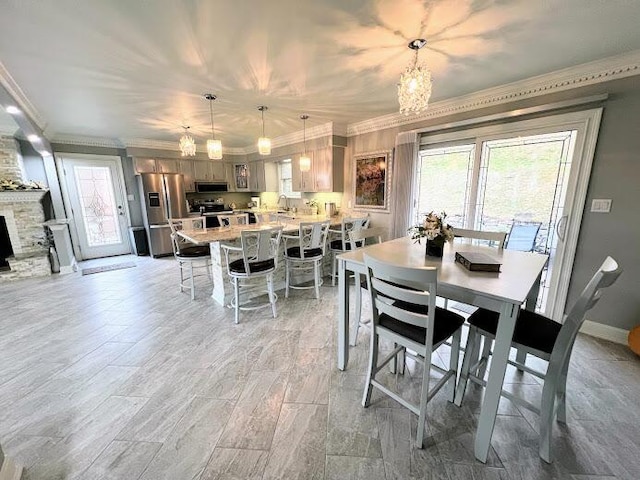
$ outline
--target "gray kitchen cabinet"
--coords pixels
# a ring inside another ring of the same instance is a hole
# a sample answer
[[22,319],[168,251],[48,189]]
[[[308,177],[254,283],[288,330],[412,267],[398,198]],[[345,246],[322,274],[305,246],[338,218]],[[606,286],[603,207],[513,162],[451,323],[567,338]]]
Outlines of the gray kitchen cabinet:
[[264,161],[258,160],[249,163],[249,190],[253,192],[262,192],[266,190],[265,173]]
[[234,181],[235,191],[244,191],[246,192],[251,191],[249,182],[250,178],[250,169],[249,164],[245,163],[240,164],[233,164],[233,177]]
[[230,163],[224,163],[225,174],[225,178],[227,182],[228,186],[228,191],[230,192],[234,192],[236,191],[236,187],[234,173],[234,164]]
[[225,166],[224,162],[218,161],[204,160],[206,161],[193,161],[195,179],[201,181],[224,181],[226,178]]
[[156,159],[156,172],[161,173],[178,173],[179,171],[178,164],[178,160],[172,159]]
[[342,191],[344,184],[344,148],[338,147],[325,147],[306,154],[311,158],[311,169],[307,172],[301,172],[299,166],[300,154],[294,155],[292,159],[292,187],[294,191],[305,192],[329,192]]
[[178,160],[178,167],[179,171],[183,176],[184,185],[187,192],[195,192],[195,187],[194,162],[190,160]]
[[210,162],[211,169],[212,175],[212,179],[218,181],[225,181],[226,179],[225,164],[221,161],[215,160]]
[[265,161],[264,164],[264,174],[265,182],[264,189],[261,191],[268,192],[279,192],[279,187],[278,166],[277,162]]
[[297,154],[292,157],[292,190],[298,192],[315,192],[314,169],[314,152],[307,152],[307,154],[311,159],[311,169],[306,172],[301,172],[300,169],[300,162],[299,162],[301,154]]
[[133,160],[134,164],[134,168],[136,173],[156,173],[157,171],[156,160],[152,158],[145,158],[135,157]]
[[194,177],[196,181],[207,181],[212,180],[211,176],[212,176],[209,164],[209,162],[203,161],[193,161]]

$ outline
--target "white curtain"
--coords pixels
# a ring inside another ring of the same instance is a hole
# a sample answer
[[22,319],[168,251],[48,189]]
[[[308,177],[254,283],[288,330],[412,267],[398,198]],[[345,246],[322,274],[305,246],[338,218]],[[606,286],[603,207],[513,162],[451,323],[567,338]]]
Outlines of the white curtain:
[[417,132],[402,132],[397,135],[396,140],[394,154],[394,163],[393,168],[394,172],[393,189],[393,219],[391,235],[394,238],[402,237],[407,235],[407,231],[412,223],[411,215],[413,198],[413,184],[415,165],[415,160],[417,153],[417,141],[418,137]]

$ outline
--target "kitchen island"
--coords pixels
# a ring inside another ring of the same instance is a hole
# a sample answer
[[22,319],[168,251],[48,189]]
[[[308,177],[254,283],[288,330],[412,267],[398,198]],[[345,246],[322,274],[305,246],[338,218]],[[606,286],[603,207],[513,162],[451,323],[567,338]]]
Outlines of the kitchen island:
[[[241,246],[240,242],[241,232],[245,230],[265,229],[283,225],[283,235],[288,234],[292,235],[297,234],[301,222],[314,222],[328,220],[324,215],[293,215],[291,216],[279,216],[279,221],[259,224],[239,225],[240,226],[183,230],[178,231],[179,236],[192,243],[202,245],[209,244],[212,260],[211,273],[214,286],[213,287],[212,298],[221,305],[228,305],[233,297],[233,291],[228,280],[227,265],[222,245]],[[284,255],[284,238],[280,246],[277,262],[278,267],[274,275],[274,287],[276,291],[285,288]],[[243,294],[244,298],[251,298],[264,294],[264,286],[261,281],[254,286],[250,285],[244,289]],[[343,215],[330,217],[332,229],[341,225]],[[331,258],[327,250],[327,254],[323,262],[323,270],[331,267]],[[294,284],[303,282],[308,279],[292,277]],[[295,246],[290,242],[289,246]]]

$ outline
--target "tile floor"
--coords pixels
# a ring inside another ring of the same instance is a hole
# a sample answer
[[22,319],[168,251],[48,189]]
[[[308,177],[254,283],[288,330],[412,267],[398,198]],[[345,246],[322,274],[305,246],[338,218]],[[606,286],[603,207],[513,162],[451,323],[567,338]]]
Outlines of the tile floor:
[[[234,325],[232,312],[215,304],[201,287],[194,302],[176,290],[178,270],[172,258],[124,257],[137,263],[137,267],[85,276],[78,274],[0,284],[0,440],[6,453],[25,465],[27,479],[221,480],[226,479],[575,479],[640,479],[640,360],[624,347],[585,336],[579,337],[570,370],[569,425],[554,429],[555,463],[547,466],[537,456],[536,416],[503,399],[487,465],[473,460],[473,437],[482,395],[477,387],[471,388],[461,409],[453,406],[440,393],[430,405],[427,444],[423,451],[410,446],[417,419],[395,402],[376,394],[374,405],[366,410],[360,406],[369,338],[364,330],[345,373],[335,368],[336,290],[325,283],[320,302],[308,292],[295,291],[287,301],[281,294],[278,319],[269,318],[268,310],[242,314],[240,325]],[[506,389],[537,397],[542,389],[535,378],[509,370]],[[388,374],[386,380],[414,397],[420,372],[411,367],[405,377]],[[437,353],[441,362],[447,362],[447,347]]]

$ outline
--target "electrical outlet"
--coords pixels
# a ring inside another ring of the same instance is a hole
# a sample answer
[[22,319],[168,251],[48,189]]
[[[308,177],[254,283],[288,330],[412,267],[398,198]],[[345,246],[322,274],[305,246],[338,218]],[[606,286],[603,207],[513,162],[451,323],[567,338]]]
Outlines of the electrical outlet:
[[591,212],[598,213],[609,213],[611,209],[612,199],[592,199]]

